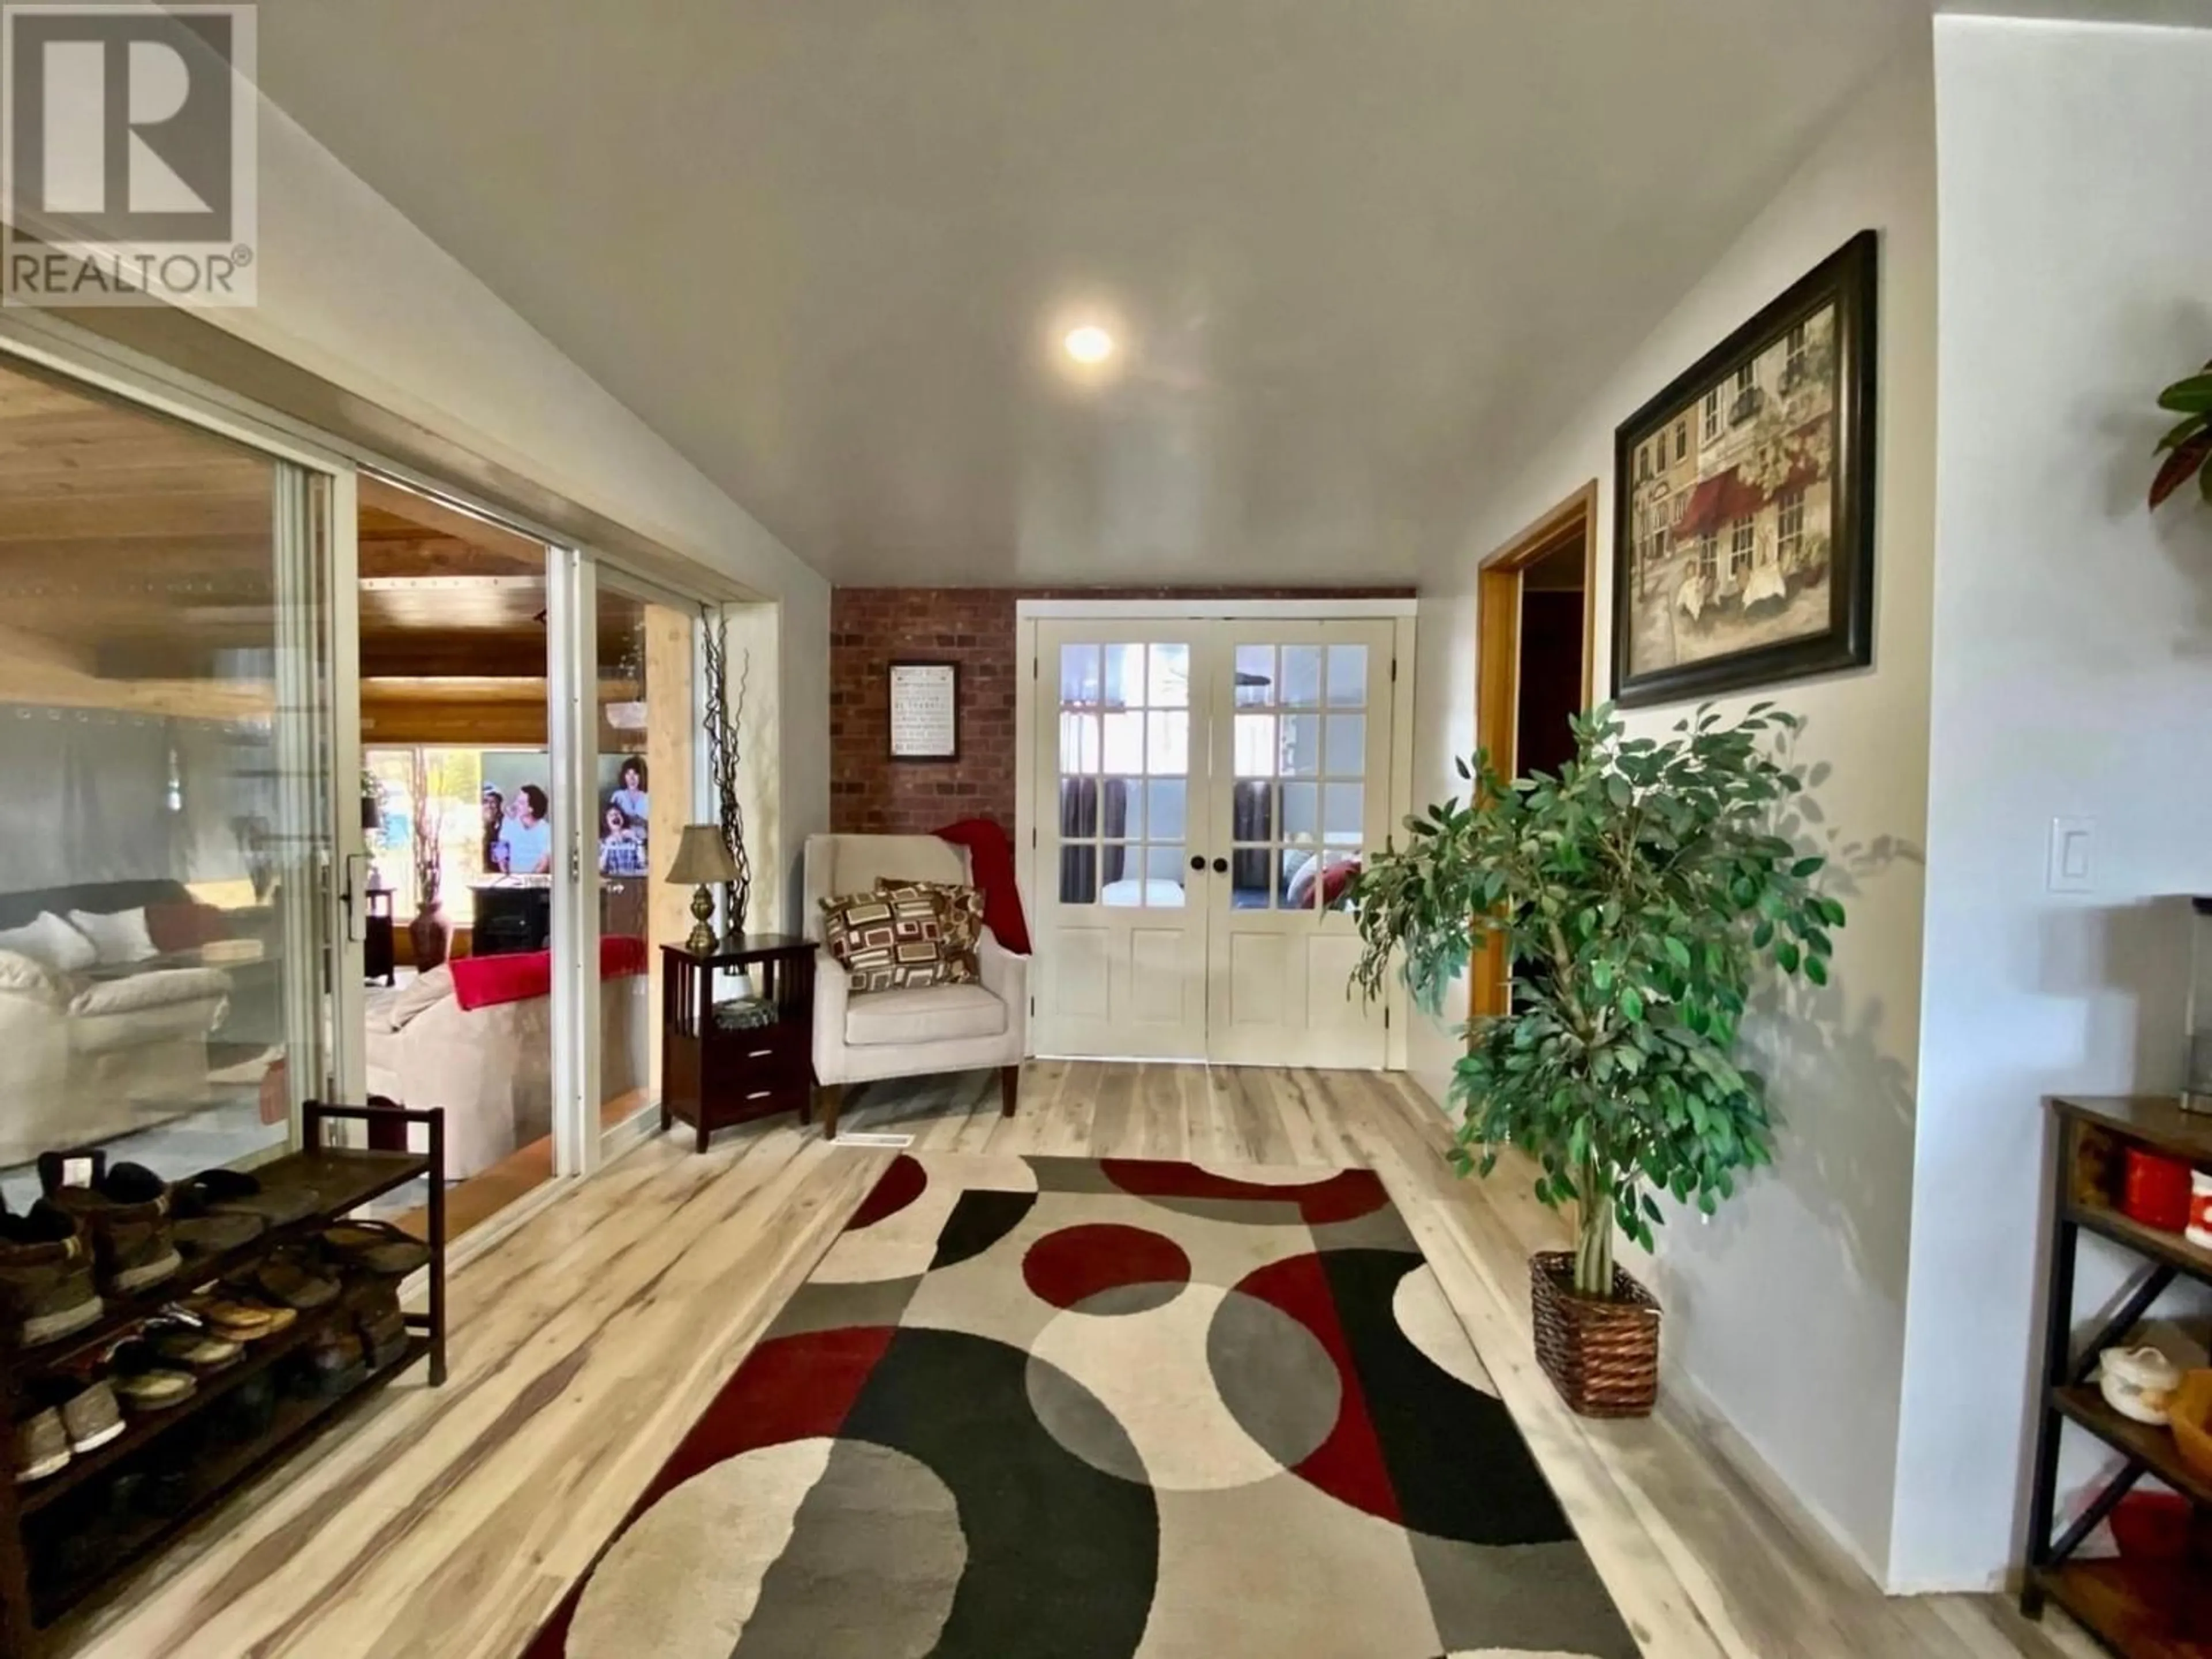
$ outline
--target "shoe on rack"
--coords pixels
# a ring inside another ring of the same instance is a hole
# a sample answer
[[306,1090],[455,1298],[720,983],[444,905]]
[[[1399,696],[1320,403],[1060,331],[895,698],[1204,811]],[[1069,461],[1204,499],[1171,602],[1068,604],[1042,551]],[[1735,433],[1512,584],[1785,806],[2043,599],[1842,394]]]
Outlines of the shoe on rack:
[[297,1317],[291,1309],[271,1306],[252,1297],[224,1290],[200,1294],[166,1306],[162,1314],[184,1321],[196,1321],[210,1334],[233,1342],[248,1343],[261,1340],[289,1328]]
[[193,1375],[163,1358],[150,1342],[138,1338],[119,1344],[109,1360],[111,1387],[122,1403],[133,1412],[160,1411],[182,1403],[198,1390]]
[[73,1377],[60,1380],[61,1398],[58,1408],[73,1453],[88,1454],[119,1437],[126,1427],[112,1387],[106,1378],[86,1380]]
[[16,1329],[18,1341],[26,1347],[55,1340],[98,1322],[105,1310],[94,1278],[94,1251],[89,1237],[70,1213],[41,1200],[25,1216],[15,1216],[0,1203],[0,1316]]
[[298,1393],[328,1399],[349,1392],[367,1374],[368,1352],[360,1336],[349,1327],[332,1323],[314,1335],[306,1346],[295,1380]]
[[244,1350],[238,1342],[219,1334],[178,1322],[155,1322],[146,1326],[143,1336],[163,1363],[201,1376],[222,1370],[238,1362]]
[[348,1220],[328,1228],[318,1236],[325,1252],[342,1264],[392,1277],[402,1277],[428,1263],[431,1253],[428,1245],[392,1223],[373,1220]]
[[45,1479],[62,1471],[71,1460],[71,1450],[60,1413],[52,1406],[35,1406],[25,1415],[18,1418],[14,1425],[14,1477],[18,1485]]
[[326,1306],[340,1295],[340,1280],[325,1271],[313,1255],[305,1249],[279,1249],[225,1283],[225,1288],[301,1311],[309,1311]]
[[172,1227],[167,1185],[142,1164],[126,1162],[107,1166],[100,1155],[90,1155],[93,1178],[84,1184],[69,1184],[59,1177],[82,1172],[80,1158],[48,1154],[40,1159],[40,1179],[56,1178],[45,1194],[49,1202],[75,1216],[92,1235],[100,1289],[110,1296],[127,1296],[169,1279],[182,1267]]

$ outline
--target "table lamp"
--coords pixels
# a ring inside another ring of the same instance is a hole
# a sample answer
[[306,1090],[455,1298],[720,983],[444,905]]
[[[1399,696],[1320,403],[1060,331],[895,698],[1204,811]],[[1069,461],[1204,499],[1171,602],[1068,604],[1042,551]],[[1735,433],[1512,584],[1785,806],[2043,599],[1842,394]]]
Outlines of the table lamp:
[[710,924],[714,908],[710,885],[736,880],[737,872],[719,825],[693,824],[684,827],[675,857],[665,879],[673,884],[693,884],[696,889],[690,908],[696,923],[684,945],[696,956],[710,952],[717,941]]

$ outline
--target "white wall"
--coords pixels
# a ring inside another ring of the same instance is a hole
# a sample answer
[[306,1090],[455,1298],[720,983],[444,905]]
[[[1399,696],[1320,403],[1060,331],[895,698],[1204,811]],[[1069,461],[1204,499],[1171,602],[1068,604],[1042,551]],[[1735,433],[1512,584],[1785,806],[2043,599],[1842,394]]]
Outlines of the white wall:
[[[2185,927],[2158,896],[2212,888],[2212,512],[2193,500],[2149,516],[2142,505],[2160,419],[2154,391],[2212,356],[2212,32],[1948,16],[1936,21],[1942,254],[1940,562],[1936,586],[1925,973],[1906,1375],[1893,1570],[1906,1588],[1993,1583],[2018,1546],[2031,1425],[2028,1404],[2048,1139],[2039,1097],[2052,1091],[2172,1088],[2179,1080]],[[2095,891],[2075,897],[2045,891],[2045,844],[2053,815],[2096,817]],[[2085,1308],[2112,1287],[2117,1262],[2082,1286]]]
[[781,604],[780,674],[782,844],[788,855],[828,822],[828,585],[689,462],[274,105],[262,105],[258,307],[203,313],[210,321]]
[[[1780,1129],[1778,1168],[1753,1182],[1710,1226],[1680,1217],[1664,1231],[1653,1277],[1667,1306],[1665,1346],[1669,1369],[1723,1413],[1777,1476],[1873,1570],[1887,1559],[1904,1326],[1919,977],[1933,495],[1936,219],[1933,89],[1924,40],[1865,87],[1778,195],[1656,330],[1534,458],[1501,474],[1482,514],[1425,574],[1422,605],[1417,781],[1429,799],[1455,788],[1450,757],[1472,746],[1474,569],[1480,558],[1595,475],[1601,482],[1600,641],[1609,638],[1613,428],[1719,340],[1862,228],[1881,232],[1875,657],[1872,670],[1788,686],[1774,695],[1808,720],[1800,757],[1826,769],[1804,836],[1838,858],[1850,923],[1838,938],[1833,985],[1812,1006],[1813,1022],[1765,1030]],[[1419,1081],[1437,1094],[1457,1043],[1447,1032],[1417,1027],[1411,1060]],[[1665,732],[1683,711],[1666,708],[1632,717],[1636,731]]]

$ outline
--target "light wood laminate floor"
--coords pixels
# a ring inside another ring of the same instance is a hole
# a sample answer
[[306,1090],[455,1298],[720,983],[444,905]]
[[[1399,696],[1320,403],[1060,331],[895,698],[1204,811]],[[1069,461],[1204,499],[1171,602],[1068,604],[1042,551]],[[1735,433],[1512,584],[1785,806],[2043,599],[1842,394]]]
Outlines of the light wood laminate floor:
[[[244,1495],[118,1601],[78,1628],[70,1651],[104,1659],[509,1657],[521,1648],[893,1155],[889,1149],[830,1144],[788,1122],[726,1133],[705,1157],[659,1139],[551,1204],[453,1276],[452,1379],[442,1390],[402,1382],[305,1458]],[[1529,1355],[1525,1255],[1559,1243],[1561,1225],[1510,1181],[1484,1187],[1455,1179],[1441,1159],[1447,1128],[1420,1092],[1397,1078],[1360,1073],[1043,1061],[1027,1067],[1018,1115],[1001,1119],[994,1075],[872,1086],[847,1111],[848,1130],[910,1132],[919,1149],[1375,1168],[1420,1237],[1448,1295],[1647,1654],[1664,1659],[1985,1659],[2088,1655],[2093,1648],[2057,1618],[2039,1629],[1994,1597],[1887,1600],[1830,1547],[1771,1508],[1670,1413],[1644,1423],[1586,1423],[1561,1407]]]

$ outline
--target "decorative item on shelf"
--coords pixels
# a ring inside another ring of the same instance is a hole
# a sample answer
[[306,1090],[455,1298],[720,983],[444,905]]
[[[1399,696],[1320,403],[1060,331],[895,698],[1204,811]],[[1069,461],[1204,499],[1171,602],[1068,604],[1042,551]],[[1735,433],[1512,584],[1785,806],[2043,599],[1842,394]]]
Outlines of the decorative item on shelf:
[[2148,505],[2154,510],[2194,477],[2206,502],[2212,503],[2212,361],[2200,372],[2174,383],[2161,391],[2157,402],[2161,410],[2184,417],[2161,438],[2158,449],[2165,456],[2149,489]]
[[2106,1348],[2100,1356],[2099,1387],[2106,1402],[2114,1410],[2134,1421],[2154,1426],[2165,1426],[2168,1421],[2170,1402],[2181,1381],[2181,1371],[2164,1352],[2150,1346]]
[[665,879],[672,884],[694,886],[696,890],[690,908],[695,924],[684,946],[694,954],[704,954],[714,950],[717,939],[711,923],[714,909],[711,885],[736,880],[735,866],[717,824],[692,824],[683,829],[677,853]]
[[2190,1214],[2185,1236],[2189,1243],[2212,1250],[2212,1171],[2198,1170],[2192,1173]]
[[2131,1146],[2124,1151],[2125,1173],[2122,1210],[2124,1214],[2146,1226],[2176,1234],[2184,1232],[2190,1224],[2192,1170],[2187,1163],[2143,1146]]
[[744,696],[750,667],[750,653],[740,653],[735,684],[732,684],[728,649],[726,611],[702,604],[701,607],[704,690],[702,726],[708,742],[708,769],[714,792],[720,835],[735,872],[725,881],[726,932],[735,938],[744,934],[751,884],[749,858],[744,843],[743,812],[738,787]]
[[2184,1459],[2200,1474],[2212,1480],[2212,1369],[2197,1368],[2185,1372],[2168,1406],[2169,1424]]
[[1630,740],[1610,704],[1574,720],[1577,756],[1554,779],[1507,781],[1482,752],[1458,769],[1474,785],[1470,804],[1455,799],[1407,821],[1411,841],[1374,857],[1351,889],[1364,950],[1353,979],[1370,1000],[1397,971],[1422,1009],[1435,1014],[1449,982],[1468,968],[1475,929],[1494,936],[1516,969],[1510,1013],[1468,1025],[1468,1053],[1455,1065],[1449,1098],[1463,1116],[1452,1159],[1461,1173],[1489,1174],[1508,1146],[1538,1164],[1537,1196],[1548,1206],[1577,1208],[1577,1249],[1531,1263],[1539,1360],[1572,1408],[1589,1416],[1648,1413],[1656,1395],[1659,1306],[1613,1259],[1615,1228],[1650,1249],[1665,1194],[1709,1215],[1735,1190],[1736,1172],[1770,1161],[1771,1128],[1759,1078],[1734,1063],[1740,1024],[1758,973],[1768,964],[1823,986],[1843,906],[1813,886],[1824,862],[1769,832],[1768,823],[1802,785],[1765,745],[1795,731],[1797,720],[1762,703],[1731,724],[1703,709],[1668,738]]
[[433,801],[439,779],[422,750],[412,750],[409,786],[412,827],[411,854],[416,881],[416,910],[408,927],[415,968],[425,973],[442,964],[447,956],[448,939],[443,921],[440,896],[442,878],[442,830]]

